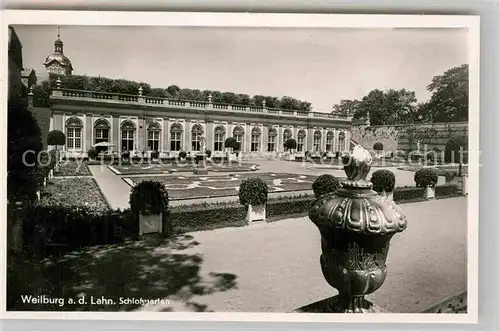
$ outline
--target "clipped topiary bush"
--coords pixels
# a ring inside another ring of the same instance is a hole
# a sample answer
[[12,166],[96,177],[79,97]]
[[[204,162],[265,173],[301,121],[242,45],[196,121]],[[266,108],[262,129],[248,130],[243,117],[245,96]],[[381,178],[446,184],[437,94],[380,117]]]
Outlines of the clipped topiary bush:
[[467,163],[467,159],[468,155],[467,156],[468,143],[466,137],[453,137],[448,140],[445,147],[444,158],[446,163]]
[[291,138],[284,142],[284,148],[287,150],[293,150],[297,148],[297,143],[295,139],[294,139]]
[[225,141],[224,143],[224,147],[226,148],[230,148],[234,151],[239,150],[239,144],[236,139],[237,138],[232,137],[228,137]]
[[245,206],[252,205],[257,205],[266,204],[268,197],[268,186],[263,180],[259,178],[253,177],[244,180],[241,184],[239,190],[239,200],[240,204]]
[[381,142],[377,142],[373,145],[373,149],[376,151],[382,151],[383,149],[383,144]]
[[207,158],[210,158],[212,154],[212,151],[207,149],[205,152],[207,156]]
[[337,178],[332,175],[328,174],[325,174],[321,175],[313,182],[312,187],[313,190],[316,198],[318,198],[328,193],[335,192],[340,186],[340,182]]
[[98,156],[98,151],[93,148],[92,148],[88,150],[87,154],[90,159],[94,159],[95,160]]
[[424,187],[424,188],[428,186],[433,187],[435,187],[438,181],[438,175],[436,170],[431,168],[424,168],[415,172],[414,179],[415,182],[417,187]]
[[187,157],[187,153],[185,151],[181,151],[179,152],[179,156],[181,159],[185,159]]
[[66,138],[64,133],[61,131],[57,130],[53,130],[49,132],[47,138],[47,144],[50,145],[56,146],[56,148],[60,145],[65,145]]
[[154,159],[158,159],[160,154],[159,151],[155,150],[156,151],[152,151],[151,154],[151,158]]
[[384,192],[388,193],[389,192],[393,192],[395,187],[395,175],[392,171],[388,170],[381,169],[374,172],[370,180],[373,185],[373,190],[379,193]]
[[146,180],[148,181],[143,181],[136,185],[133,189],[130,196],[130,205],[132,212],[146,214],[157,214],[168,211],[168,206],[169,202],[168,193],[164,185],[160,181]]

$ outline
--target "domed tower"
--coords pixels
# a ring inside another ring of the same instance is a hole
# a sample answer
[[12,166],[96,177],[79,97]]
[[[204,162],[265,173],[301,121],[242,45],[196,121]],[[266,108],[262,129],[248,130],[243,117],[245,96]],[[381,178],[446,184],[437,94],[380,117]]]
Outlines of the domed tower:
[[62,76],[71,75],[73,70],[71,62],[63,53],[63,43],[60,38],[59,27],[58,28],[58,32],[56,41],[54,43],[55,48],[53,53],[46,57],[44,64],[46,69],[49,74],[54,74]]

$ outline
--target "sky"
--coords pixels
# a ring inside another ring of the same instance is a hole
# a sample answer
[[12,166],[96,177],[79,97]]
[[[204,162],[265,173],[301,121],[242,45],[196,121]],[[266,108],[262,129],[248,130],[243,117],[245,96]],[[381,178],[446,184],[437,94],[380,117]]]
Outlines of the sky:
[[[425,89],[434,77],[455,66],[468,63],[467,29],[421,29],[271,28],[144,27],[92,26],[61,26],[60,35],[64,45],[64,53],[72,62],[75,75],[99,76],[148,82],[153,88],[165,88],[172,84],[185,88],[228,91],[253,95],[288,96],[311,102],[315,112],[330,112],[333,104],[339,103],[341,99],[360,99],[374,89],[405,89],[415,91],[419,103],[428,100],[431,94]],[[38,76],[45,75],[43,64],[46,56],[53,52],[57,31],[57,26],[14,26],[23,46],[23,62],[25,68],[34,68]]]

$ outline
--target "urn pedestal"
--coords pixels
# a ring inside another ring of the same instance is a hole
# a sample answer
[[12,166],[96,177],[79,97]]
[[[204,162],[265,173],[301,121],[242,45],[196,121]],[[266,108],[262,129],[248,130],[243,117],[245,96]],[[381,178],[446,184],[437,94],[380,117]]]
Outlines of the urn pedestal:
[[352,154],[344,158],[344,169],[348,179],[342,182],[342,187],[335,192],[322,196],[314,203],[309,212],[309,218],[319,229],[321,236],[321,249],[320,264],[324,277],[330,285],[338,290],[339,295],[327,301],[328,312],[347,313],[380,312],[381,310],[365,299],[365,295],[373,293],[383,285],[387,274],[386,260],[391,238],[397,233],[406,229],[407,221],[401,209],[388,197],[381,196],[372,190],[372,183],[365,179],[369,172],[372,159],[369,152],[356,145]]

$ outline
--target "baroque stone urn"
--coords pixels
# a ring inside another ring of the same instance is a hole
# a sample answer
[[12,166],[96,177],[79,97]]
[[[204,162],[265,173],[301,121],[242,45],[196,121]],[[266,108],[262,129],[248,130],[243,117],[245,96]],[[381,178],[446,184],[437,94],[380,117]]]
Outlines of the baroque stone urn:
[[406,229],[407,221],[401,209],[391,200],[378,194],[372,190],[372,183],[366,180],[371,166],[372,158],[369,152],[357,144],[349,155],[343,157],[344,169],[347,176],[347,180],[342,181],[341,187],[335,192],[324,195],[315,202],[309,212],[309,218],[318,228],[320,232],[322,253],[320,257],[321,268],[326,281],[340,293],[336,296],[330,299],[327,305],[329,312],[346,313],[380,312],[381,310],[363,297],[372,293],[381,287],[386,277],[387,271],[386,262],[390,241],[393,235]]

